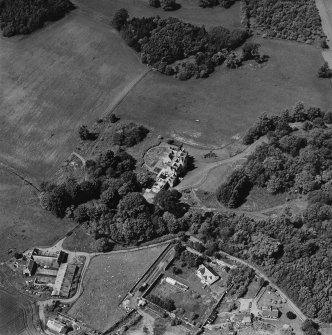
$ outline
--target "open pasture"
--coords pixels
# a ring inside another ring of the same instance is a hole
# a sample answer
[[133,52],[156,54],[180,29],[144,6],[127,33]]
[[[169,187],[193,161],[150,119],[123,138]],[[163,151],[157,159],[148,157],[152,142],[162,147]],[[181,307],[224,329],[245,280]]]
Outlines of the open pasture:
[[84,290],[82,296],[78,299],[69,312],[70,315],[82,320],[96,329],[105,330],[114,324],[122,316],[126,313],[118,307],[121,300],[125,297],[127,293],[163,251],[166,247],[165,243],[164,245],[157,247],[153,247],[137,251],[130,251],[99,256],[93,258],[85,275],[83,284]]
[[181,5],[180,9],[173,11],[165,11],[161,8],[155,8],[148,5],[148,0],[74,0],[73,2],[85,12],[103,21],[103,22],[111,20],[117,9],[124,8],[128,10],[130,17],[144,17],[159,16],[162,18],[171,17],[175,17],[187,22],[200,26],[204,25],[208,28],[215,26],[223,26],[230,29],[241,28],[240,2],[235,3],[231,8],[227,9],[223,8],[220,6],[213,8],[202,8],[198,6],[198,0],[177,0],[177,3]]
[[74,149],[79,125],[83,123],[90,125],[98,118],[106,115],[110,109],[126,92],[129,86],[144,73],[146,67],[142,65],[133,51],[124,44],[119,36],[110,26],[100,23],[81,13],[78,9],[63,19],[48,26],[28,36],[8,39],[0,38],[0,140],[1,148],[0,159],[23,173],[40,180],[52,174]]
[[6,171],[0,168],[0,239],[1,243],[0,248],[0,262],[6,260],[14,255],[7,252],[11,250],[23,251],[28,248],[34,246],[39,246],[52,245],[68,231],[75,226],[74,222],[67,220],[61,220],[54,217],[51,213],[44,210],[40,207],[38,198],[36,193],[30,186],[24,185],[22,180]]
[[136,86],[119,106],[116,112],[119,116],[154,128],[162,134],[172,135],[193,144],[219,146],[230,142],[235,135],[243,135],[247,128],[251,126],[258,116],[264,112],[271,113],[279,113],[283,110],[292,106],[298,101],[302,101],[306,104],[328,109],[332,109],[331,81],[318,78],[317,71],[323,60],[320,50],[309,45],[279,40],[267,40],[255,37],[255,41],[261,44],[261,54],[266,54],[271,57],[269,61],[261,66],[250,62],[236,70],[230,70],[220,66],[208,79],[194,79],[184,82],[175,79],[155,72],[150,73]]

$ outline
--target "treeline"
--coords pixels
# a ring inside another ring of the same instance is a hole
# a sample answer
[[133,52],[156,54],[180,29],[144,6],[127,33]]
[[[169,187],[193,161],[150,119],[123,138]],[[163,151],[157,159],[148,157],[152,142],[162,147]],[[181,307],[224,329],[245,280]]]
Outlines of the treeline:
[[198,2],[199,6],[203,8],[210,7],[214,7],[219,5],[225,8],[229,8],[233,5],[234,5],[237,0],[198,0]]
[[323,38],[324,34],[322,30],[320,16],[314,0],[294,0],[290,1],[280,0],[242,0],[245,11],[246,20],[250,20],[251,28],[265,32],[270,37],[294,40],[301,42],[307,42],[319,40]]
[[[259,146],[248,159],[241,169],[234,171],[223,185],[217,190],[217,198],[225,205],[232,208],[240,206],[253,185],[265,188],[271,194],[290,192],[298,194],[309,194],[309,198],[312,192],[330,192],[330,186],[332,157],[331,150],[332,129],[327,127],[325,123],[331,123],[331,113],[324,113],[318,108],[304,108],[303,104],[299,103],[294,108],[291,114],[286,110],[280,117],[273,117],[262,116],[254,129],[259,134],[268,133],[269,143]],[[303,122],[301,131],[295,131],[289,126],[289,122]],[[322,203],[329,202],[322,199]],[[322,194],[321,198],[325,199]]]
[[74,5],[68,0],[0,0],[0,27],[3,32],[3,36],[9,37],[18,34],[28,34],[39,28],[43,27],[44,23],[47,21],[54,21],[60,19],[68,12],[74,9]]
[[136,170],[136,160],[122,149],[115,153],[110,150],[98,156],[95,160],[87,160],[86,165],[87,180],[79,183],[74,179],[67,179],[64,183],[57,185],[50,183],[43,183],[41,187],[43,191],[42,201],[43,207],[49,210],[55,215],[61,218],[66,216],[82,224],[97,241],[101,251],[106,250],[114,241],[127,244],[134,244],[168,234],[187,230],[190,225],[190,218],[186,217],[187,206],[180,202],[181,194],[175,190],[158,192],[153,204],[149,204],[142,195],[142,191],[151,185],[154,181],[149,172],[142,170]]
[[135,18],[129,19],[128,12],[124,9],[120,9],[114,16],[112,23],[115,28],[119,30],[121,35],[130,47],[141,53],[142,62],[147,64],[167,75],[172,75],[176,74],[179,79],[184,80],[188,79],[194,76],[198,77],[205,77],[214,71],[215,67],[224,63],[230,68],[235,68],[240,66],[242,62],[250,59],[254,59],[258,62],[263,62],[267,60],[267,55],[261,56],[258,54],[259,45],[254,43],[248,43],[243,47],[242,54],[238,54],[234,50],[244,44],[249,36],[248,31],[243,29],[230,30],[221,26],[215,27],[208,31],[204,27],[198,27],[175,18],[171,18],[162,19],[158,17],[142,18]]
[[[312,216],[290,216],[283,214],[276,218],[257,221],[251,218],[226,212],[218,213],[196,211],[192,210],[185,214],[191,217],[191,223],[190,232],[205,242],[205,248],[212,250],[215,256],[219,257],[219,250],[256,264],[296,302],[304,313],[310,318],[317,318],[324,322],[332,322],[332,303],[330,299],[332,292],[332,257],[330,251],[330,246],[332,242],[332,227],[330,219],[320,220]],[[240,269],[231,271],[230,280],[235,284],[234,288],[239,295],[243,290],[245,293],[246,280],[253,277],[253,272],[246,268]]]

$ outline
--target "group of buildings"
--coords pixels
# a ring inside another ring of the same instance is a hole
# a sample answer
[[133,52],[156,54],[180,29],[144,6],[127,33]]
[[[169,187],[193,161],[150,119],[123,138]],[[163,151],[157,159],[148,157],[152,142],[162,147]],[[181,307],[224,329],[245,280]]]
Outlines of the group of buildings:
[[42,250],[34,248],[27,260],[27,263],[23,270],[23,274],[30,277],[34,275],[34,280],[33,285],[36,287],[49,287],[52,291],[51,296],[62,297],[68,298],[72,282],[77,269],[76,265],[67,263],[68,254],[64,251],[52,252]]
[[182,146],[169,145],[165,146],[165,150],[159,159],[153,167],[149,169],[152,173],[156,174],[156,178],[155,182],[151,188],[146,192],[152,192],[156,194],[162,190],[174,187],[178,183],[180,175],[184,174],[187,168],[188,158],[188,153],[184,150]]

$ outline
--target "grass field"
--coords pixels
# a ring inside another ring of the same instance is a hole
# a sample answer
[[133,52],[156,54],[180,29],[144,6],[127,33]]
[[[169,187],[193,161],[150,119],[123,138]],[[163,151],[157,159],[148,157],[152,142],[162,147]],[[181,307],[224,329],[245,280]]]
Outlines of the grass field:
[[98,118],[107,114],[110,108],[122,95],[129,84],[140,76],[147,68],[139,62],[137,57],[123,42],[110,26],[96,21],[76,10],[65,18],[23,38],[0,39],[0,146],[1,150],[0,159],[17,168],[25,174],[40,179],[51,174],[75,148],[78,126],[83,123],[90,124]]
[[12,335],[21,333],[25,328],[24,320],[24,316],[23,312],[18,303],[16,299],[10,295],[0,290],[0,333],[3,335]]
[[0,262],[5,260],[13,256],[13,254],[7,254],[10,249],[21,251],[36,245],[38,246],[51,245],[68,231],[74,227],[74,223],[67,220],[60,220],[54,217],[51,213],[44,210],[40,207],[38,198],[35,191],[29,186],[23,184],[21,180],[15,176],[4,170],[0,169],[0,239],[1,243],[0,248]]
[[96,329],[105,330],[115,323],[125,312],[117,307],[118,305],[135,283],[144,273],[166,247],[166,245],[158,247],[154,247],[138,251],[127,252],[101,256],[93,258],[85,275],[83,284],[84,288],[84,293],[73,306],[69,312],[69,314],[82,320]]
[[[301,100],[307,104],[318,106],[324,109],[332,108],[331,84],[329,80],[318,79],[317,70],[323,61],[320,51],[313,46],[280,40],[267,40],[256,37],[256,41],[262,45],[261,53],[270,55],[271,59],[260,68],[255,65],[248,64],[236,70],[229,70],[221,67],[207,79],[193,79],[184,83],[154,72],[147,75],[131,92],[118,108],[117,113],[122,117],[143,123],[158,130],[162,133],[177,135],[193,143],[218,146],[229,142],[234,135],[243,134],[262,112],[277,113]],[[135,112],[131,106],[135,106]]]
[[204,9],[198,6],[198,0],[176,0],[181,6],[180,10],[172,11],[165,11],[160,8],[154,8],[148,5],[148,0],[76,0],[72,1],[83,11],[89,13],[89,15],[94,14],[95,17],[104,22],[109,22],[117,9],[126,8],[128,11],[130,16],[143,17],[159,16],[163,18],[168,17],[176,17],[184,21],[200,26],[204,25],[208,28],[213,26],[217,26],[221,25],[231,29],[241,27],[240,12],[240,3],[238,2],[229,9],[225,9],[220,6],[213,8],[206,8]]

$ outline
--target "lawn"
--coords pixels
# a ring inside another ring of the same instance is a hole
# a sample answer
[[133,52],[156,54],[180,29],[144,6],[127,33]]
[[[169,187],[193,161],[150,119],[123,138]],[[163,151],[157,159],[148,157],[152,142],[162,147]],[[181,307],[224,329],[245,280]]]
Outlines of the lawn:
[[83,14],[79,9],[60,20],[28,36],[6,39],[0,37],[0,140],[1,146],[0,159],[23,173],[40,180],[51,175],[75,148],[75,143],[78,139],[77,130],[80,124],[84,123],[90,125],[97,119],[107,114],[112,106],[121,98],[130,84],[141,76],[147,68],[139,62],[136,54],[124,44],[122,40],[112,28]]
[[83,284],[84,288],[84,293],[77,301],[70,310],[69,314],[82,320],[96,329],[105,330],[115,323],[125,312],[117,306],[127,293],[166,247],[166,245],[158,247],[153,247],[138,251],[130,251],[108,255],[104,255],[93,258],[85,275]]
[[0,249],[0,262],[12,257],[14,255],[7,253],[11,250],[15,250],[22,251],[33,246],[44,246],[51,245],[66,234],[66,232],[74,227],[74,222],[67,220],[61,220],[54,217],[51,213],[44,210],[40,207],[38,198],[36,192],[31,187],[24,184],[22,180],[8,172],[0,168],[0,238],[1,242]]
[[122,103],[118,106],[117,113],[120,117],[138,122],[154,128],[162,134],[175,136],[194,144],[219,146],[231,142],[235,135],[243,135],[247,128],[251,126],[258,116],[264,112],[271,113],[279,113],[283,110],[292,106],[299,101],[326,109],[332,108],[331,84],[329,80],[319,79],[317,75],[317,71],[323,60],[320,50],[313,46],[282,40],[268,40],[256,37],[255,41],[261,44],[261,54],[267,54],[271,57],[269,61],[260,67],[255,63],[249,63],[236,70],[231,70],[221,67],[207,79],[194,79],[184,82],[175,79],[155,72],[150,73],[133,89]]
[[[199,296],[195,291],[193,291],[190,289],[186,291],[182,291],[174,286],[163,281],[156,285],[150,294],[158,297],[163,300],[167,298],[173,300],[176,308],[179,309],[183,309],[184,313],[179,316],[190,321],[193,314],[197,314],[197,319],[195,319],[197,323],[202,322],[206,316],[208,308],[212,307],[216,300],[210,298],[208,295]],[[181,284],[184,282],[180,280]],[[146,298],[149,299],[149,297]]]
[[172,11],[165,11],[160,8],[154,8],[148,5],[148,0],[74,0],[73,2],[81,8],[81,10],[95,17],[104,22],[109,22],[117,9],[123,8],[127,9],[131,17],[149,17],[158,15],[163,18],[168,17],[175,17],[187,22],[200,26],[205,25],[207,28],[220,25],[232,29],[241,27],[240,2],[237,3],[228,9],[225,9],[220,6],[213,8],[206,8],[204,9],[198,6],[198,0],[176,0],[181,6],[180,10]]

